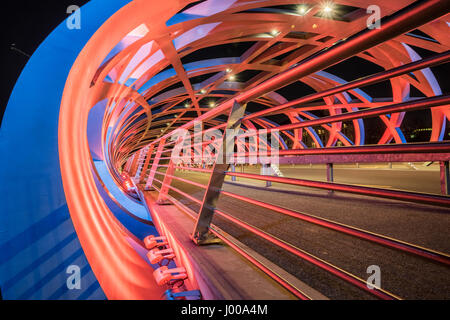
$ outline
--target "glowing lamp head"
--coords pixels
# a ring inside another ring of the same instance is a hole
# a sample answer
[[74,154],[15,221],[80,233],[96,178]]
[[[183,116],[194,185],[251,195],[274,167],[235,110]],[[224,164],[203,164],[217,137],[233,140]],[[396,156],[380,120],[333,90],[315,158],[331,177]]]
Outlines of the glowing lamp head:
[[334,6],[333,3],[329,2],[328,2],[324,4],[322,8],[322,12],[328,15],[332,14],[334,10]]
[[299,14],[303,15],[307,13],[307,7],[302,5],[300,6],[299,6],[297,10]]

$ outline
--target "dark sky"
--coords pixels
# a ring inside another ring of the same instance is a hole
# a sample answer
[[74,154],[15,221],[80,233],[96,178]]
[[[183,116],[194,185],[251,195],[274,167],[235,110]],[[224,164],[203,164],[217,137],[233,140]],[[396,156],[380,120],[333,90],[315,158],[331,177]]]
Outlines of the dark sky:
[[11,49],[12,45],[29,55],[32,55],[42,41],[50,34],[52,30],[64,20],[68,15],[66,12],[68,6],[73,5],[81,6],[89,1],[85,0],[2,0],[0,9],[1,21],[1,71],[0,118],[2,118],[8,99],[15,84],[21,72],[28,60],[27,56]]

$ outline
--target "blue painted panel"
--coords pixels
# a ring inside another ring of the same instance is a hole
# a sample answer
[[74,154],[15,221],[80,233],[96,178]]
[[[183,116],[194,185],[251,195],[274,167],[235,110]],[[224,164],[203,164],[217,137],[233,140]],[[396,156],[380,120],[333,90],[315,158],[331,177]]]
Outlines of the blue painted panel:
[[[133,209],[131,212],[138,217],[141,221],[124,210],[111,198],[102,186],[100,182],[94,174],[96,184],[100,194],[108,207],[115,216],[122,224],[127,229],[138,238],[142,240],[147,236],[151,234],[154,235],[159,235],[156,229],[153,225],[146,209],[141,205],[134,202],[121,193],[119,194],[120,198],[116,200],[122,205],[125,203]],[[101,168],[106,166],[100,161],[96,161],[96,165],[97,171]]]
[[[127,0],[93,0],[81,8],[81,30],[69,30],[64,22],[56,28],[40,46],[30,59],[18,80],[8,103],[0,131],[0,199],[0,283],[3,299],[104,299],[105,297],[86,259],[75,232],[67,207],[60,172],[58,152],[58,119],[61,98],[68,73],[77,56],[95,31],[116,11],[130,1]],[[71,264],[78,264],[81,269],[82,283],[81,290],[69,290],[66,285],[66,267]]]

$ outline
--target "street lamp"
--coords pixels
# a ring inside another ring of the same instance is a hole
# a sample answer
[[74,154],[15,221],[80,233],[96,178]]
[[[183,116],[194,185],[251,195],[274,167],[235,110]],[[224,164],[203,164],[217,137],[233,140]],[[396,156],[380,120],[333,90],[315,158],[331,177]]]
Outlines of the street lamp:
[[327,2],[322,5],[322,12],[327,15],[331,15],[333,13],[334,9],[334,4],[331,2]]
[[299,14],[304,15],[307,13],[307,7],[305,5],[302,5],[298,6],[297,10]]

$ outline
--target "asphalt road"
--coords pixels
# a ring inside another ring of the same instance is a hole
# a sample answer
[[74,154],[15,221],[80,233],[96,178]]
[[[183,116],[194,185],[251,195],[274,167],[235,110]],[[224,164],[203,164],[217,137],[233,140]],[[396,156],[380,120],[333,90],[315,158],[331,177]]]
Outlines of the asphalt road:
[[[440,173],[437,166],[433,166],[433,168],[424,168],[417,163],[415,170],[410,167],[403,165],[394,169],[389,169],[385,166],[381,167],[373,166],[367,166],[359,168],[352,168],[348,166],[335,166],[334,171],[334,181],[338,183],[351,184],[390,189],[395,189],[419,192],[440,194],[441,190],[440,185]],[[303,166],[304,167],[281,166],[281,171],[285,177],[289,177],[322,181],[326,181],[326,170],[324,166],[317,166],[310,168]],[[254,167],[246,167],[244,172],[260,174],[260,169]],[[240,172],[240,166],[236,169]]]
[[[381,287],[405,299],[450,299],[450,268],[444,265],[337,232],[221,195],[217,206],[221,210],[265,231],[307,252],[363,279],[368,279],[367,268],[372,265],[380,266],[381,273]],[[264,182],[239,179],[235,184],[228,181],[224,184],[224,190],[281,206],[294,210],[342,223],[449,254],[450,244],[448,232],[450,228],[450,209],[335,192],[275,184],[267,189]],[[333,275],[232,224],[216,215],[213,223],[304,282],[332,299],[373,299],[373,296],[337,278]],[[434,180],[433,171],[419,171],[422,176],[418,178],[418,171],[342,169],[342,176],[346,183],[380,186],[405,185],[423,186],[428,185],[424,180],[429,179],[429,188]],[[314,170],[290,168],[283,171],[285,175],[310,179],[319,178],[324,171],[320,169]],[[203,193],[203,189],[173,179],[172,185],[201,200]],[[208,175],[194,172],[175,172],[177,176],[204,184],[208,183]],[[194,210],[198,210],[199,206],[171,190],[170,194]],[[367,182],[367,174],[378,179],[373,178]],[[337,169],[336,177],[341,174]],[[247,167],[245,172],[251,172]]]

